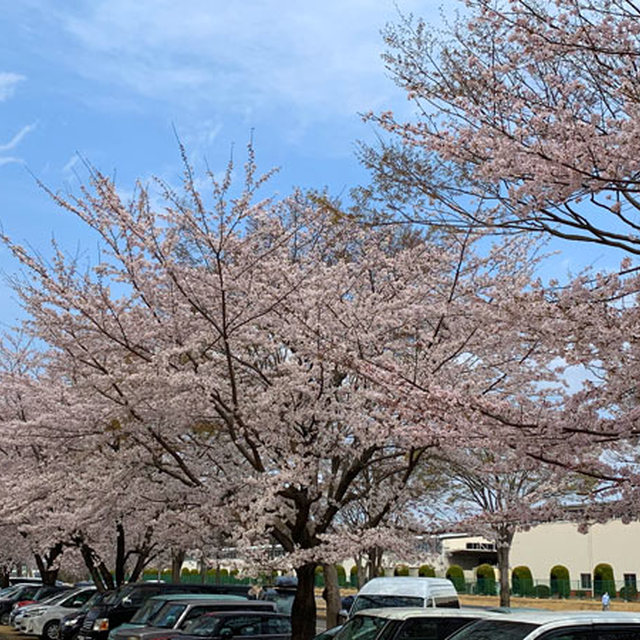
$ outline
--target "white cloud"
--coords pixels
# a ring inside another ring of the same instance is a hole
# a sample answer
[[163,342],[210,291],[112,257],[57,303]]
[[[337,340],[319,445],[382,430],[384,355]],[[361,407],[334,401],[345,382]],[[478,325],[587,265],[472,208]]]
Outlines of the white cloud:
[[0,72],[0,102],[7,100],[12,96],[18,83],[19,83],[25,79],[25,77],[19,74],[7,72]]
[[[285,109],[304,119],[318,120],[374,108],[399,93],[385,74],[379,57],[384,45],[379,32],[387,21],[398,18],[393,0],[326,0],[322,3],[297,3],[280,0],[246,0],[241,3],[213,3],[209,0],[193,0],[185,4],[169,0],[143,0],[133,3],[128,0],[96,0],[86,4],[83,14],[59,14],[58,19],[83,53],[68,58],[83,75],[125,86],[128,91],[153,98],[194,104],[202,103],[258,112],[268,108]],[[417,0],[406,0],[398,4],[404,12],[419,8]]]
[[36,128],[36,123],[31,123],[33,124],[26,125],[16,134],[13,137],[9,142],[4,144],[0,144],[0,152],[8,151],[14,149],[21,142],[23,138]]

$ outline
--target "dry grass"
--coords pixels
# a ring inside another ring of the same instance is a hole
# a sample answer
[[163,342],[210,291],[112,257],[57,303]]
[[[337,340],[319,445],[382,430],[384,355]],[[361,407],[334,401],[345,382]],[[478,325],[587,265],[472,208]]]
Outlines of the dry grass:
[[[601,604],[599,600],[587,599],[559,599],[555,598],[545,599],[541,599],[521,597],[513,597],[511,600],[511,607],[525,607],[554,610],[601,610]],[[499,606],[499,598],[496,596],[484,596],[460,595],[460,601],[463,606],[467,605],[480,606]],[[610,606],[610,610],[615,611],[640,611],[640,602],[628,602],[617,600],[612,600]]]

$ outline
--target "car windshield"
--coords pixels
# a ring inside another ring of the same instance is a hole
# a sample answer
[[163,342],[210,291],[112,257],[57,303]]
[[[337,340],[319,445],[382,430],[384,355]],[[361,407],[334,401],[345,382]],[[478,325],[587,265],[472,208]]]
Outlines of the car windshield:
[[173,627],[180,616],[186,608],[187,604],[171,603],[166,603],[154,617],[150,621],[150,625],[155,627],[168,628]]
[[99,604],[106,599],[109,594],[108,592],[104,593],[97,592],[77,611],[84,613],[88,612],[91,608]]
[[464,627],[450,636],[447,640],[521,640],[539,625],[513,621],[491,620],[482,620]]
[[63,591],[58,593],[52,594],[40,601],[40,604],[45,605],[52,605],[57,604],[69,596],[69,591]]
[[10,595],[17,590],[18,586],[13,585],[0,590],[0,598],[5,597]]
[[115,590],[110,594],[103,600],[103,604],[110,605],[116,605],[121,603],[133,590],[133,585],[126,585]]
[[377,637],[383,627],[389,622],[387,619],[373,616],[364,615],[355,617],[346,622],[335,636],[335,640],[372,640]]
[[139,624],[145,624],[161,610],[163,606],[167,604],[165,600],[157,600],[153,598],[150,598],[138,609],[131,619],[130,623]]
[[398,607],[420,607],[424,606],[424,599],[420,597],[405,596],[397,595],[358,595],[351,609],[351,615],[358,611],[373,608]]

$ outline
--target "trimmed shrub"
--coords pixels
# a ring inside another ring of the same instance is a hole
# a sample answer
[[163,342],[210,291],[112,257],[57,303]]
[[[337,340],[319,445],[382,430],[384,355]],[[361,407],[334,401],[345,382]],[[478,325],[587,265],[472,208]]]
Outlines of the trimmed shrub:
[[542,599],[546,599],[550,597],[550,587],[541,584],[534,587],[533,593],[534,597]]
[[604,592],[608,592],[611,597],[615,597],[616,592],[614,574],[612,566],[606,563],[599,563],[594,569],[593,580],[595,597],[601,596]]
[[324,578],[324,574],[322,566],[316,566],[315,571],[315,586],[318,587],[323,588],[325,585]]
[[346,571],[343,565],[338,564],[336,565],[338,584],[341,588],[342,587],[346,586]]
[[496,595],[496,585],[495,572],[493,566],[485,563],[480,565],[476,569],[477,591],[478,595]]
[[564,565],[555,565],[550,572],[550,591],[552,595],[556,595],[561,598],[568,598],[570,594],[570,576],[569,571]]
[[463,569],[458,565],[451,565],[446,572],[446,578],[450,580],[454,585],[458,593],[466,593],[466,584]]
[[533,592],[533,579],[531,571],[528,566],[516,566],[512,572],[512,590],[513,594],[523,596],[530,596]]
[[420,566],[418,571],[418,575],[422,577],[435,577],[435,570],[433,566],[426,564]]
[[397,565],[394,570],[394,576],[408,576],[409,574],[409,568],[407,565],[401,564],[403,565]]
[[350,573],[350,586],[356,588],[358,587],[358,569],[357,565],[353,565],[351,568]]
[[628,584],[620,589],[619,596],[622,599],[628,601],[633,601],[637,600],[638,592],[636,587],[632,584]]

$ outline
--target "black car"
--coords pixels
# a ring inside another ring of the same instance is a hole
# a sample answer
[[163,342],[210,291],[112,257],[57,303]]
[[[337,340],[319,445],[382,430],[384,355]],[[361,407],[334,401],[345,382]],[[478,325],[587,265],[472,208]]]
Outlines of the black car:
[[248,598],[248,587],[244,585],[214,585],[144,582],[124,585],[115,590],[99,604],[91,608],[87,613],[77,636],[78,640],[107,640],[109,631],[130,620],[136,612],[150,597],[166,593],[217,593],[239,595]]
[[88,611],[97,606],[107,597],[111,595],[112,591],[102,592],[104,593],[97,592],[80,608],[76,611],[65,616],[61,619],[58,631],[58,636],[59,640],[74,640],[80,630]]
[[289,640],[291,636],[291,619],[289,615],[271,612],[244,611],[208,613],[194,620],[188,627],[178,634],[175,630],[170,633],[157,636],[149,640],[229,640],[240,636],[245,640]]

